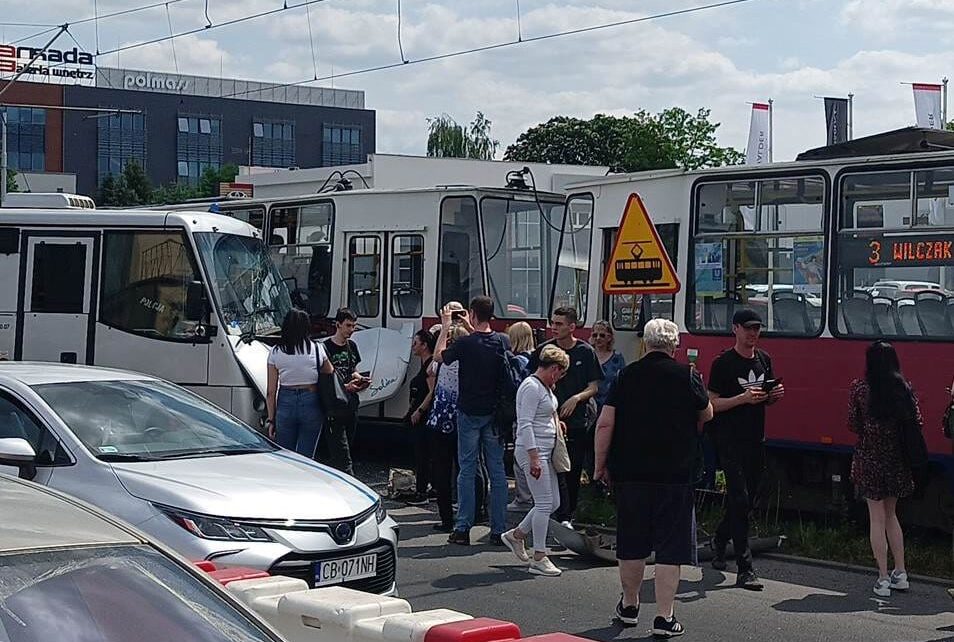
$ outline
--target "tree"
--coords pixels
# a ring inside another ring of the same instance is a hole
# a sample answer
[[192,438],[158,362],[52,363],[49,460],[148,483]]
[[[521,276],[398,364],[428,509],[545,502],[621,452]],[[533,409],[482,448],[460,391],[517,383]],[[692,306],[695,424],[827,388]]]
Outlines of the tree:
[[632,116],[618,117],[598,114],[589,120],[559,116],[527,130],[505,151],[504,160],[514,161],[598,165],[608,165],[613,172],[627,172],[671,168],[695,169],[741,163],[745,155],[730,147],[720,147],[716,142],[715,133],[720,124],[709,121],[710,110],[701,109],[694,115],[680,108],[671,108],[654,115],[642,109]]
[[474,120],[466,127],[459,124],[447,114],[427,119],[428,126],[427,155],[433,157],[471,158],[485,160],[493,160],[500,143],[491,137],[491,122],[479,110]]
[[6,175],[6,189],[7,193],[14,193],[19,191],[19,187],[16,181],[16,171],[8,168]]
[[238,173],[238,167],[233,164],[228,164],[218,168],[207,168],[200,179],[198,187],[198,197],[203,198],[211,198],[219,195],[219,183],[232,183]]
[[116,178],[110,173],[103,180],[96,200],[100,206],[114,206],[119,205],[119,191]]
[[121,199],[124,201],[121,205],[143,205],[149,203],[152,195],[152,186],[141,165],[136,160],[128,160],[124,166],[122,171],[120,188],[124,188]]

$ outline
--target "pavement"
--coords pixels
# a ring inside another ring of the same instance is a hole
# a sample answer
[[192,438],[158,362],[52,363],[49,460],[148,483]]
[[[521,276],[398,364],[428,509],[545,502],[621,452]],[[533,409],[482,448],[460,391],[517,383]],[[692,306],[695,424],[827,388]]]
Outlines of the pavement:
[[[857,573],[789,562],[756,558],[756,569],[766,586],[762,593],[733,588],[735,573],[685,566],[677,598],[676,614],[688,631],[682,639],[716,641],[764,640],[781,641],[954,641],[954,602],[944,586],[913,582],[910,590],[882,600],[871,593],[876,573]],[[431,529],[437,521],[435,506],[411,507],[393,503],[389,512],[401,525],[401,541],[398,553],[398,589],[416,610],[443,608],[515,622],[526,636],[560,631],[595,640],[648,640],[655,608],[651,580],[643,585],[643,605],[638,626],[626,628],[612,620],[613,612],[620,593],[616,566],[598,566],[569,552],[553,553],[550,558],[565,571],[560,578],[531,576],[506,549],[487,545],[487,526],[473,528],[470,547],[446,545],[446,535]],[[510,513],[511,521],[522,516]]]

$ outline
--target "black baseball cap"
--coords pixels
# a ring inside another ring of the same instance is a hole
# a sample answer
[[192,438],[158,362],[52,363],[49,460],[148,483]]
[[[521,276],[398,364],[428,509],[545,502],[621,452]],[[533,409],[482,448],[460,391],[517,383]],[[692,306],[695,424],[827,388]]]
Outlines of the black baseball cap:
[[740,325],[744,327],[762,326],[763,322],[759,314],[753,310],[748,308],[743,308],[734,313],[732,321],[733,325]]

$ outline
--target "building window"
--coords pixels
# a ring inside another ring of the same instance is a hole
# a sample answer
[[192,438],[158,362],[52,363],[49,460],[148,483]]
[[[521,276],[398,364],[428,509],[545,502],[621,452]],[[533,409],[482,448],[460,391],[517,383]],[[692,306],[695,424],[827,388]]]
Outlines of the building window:
[[144,114],[120,114],[98,119],[97,170],[99,184],[109,175],[118,176],[129,161],[135,161],[145,169],[146,151],[146,141],[145,118]]
[[216,117],[181,115],[177,119],[177,178],[179,183],[197,185],[202,176],[207,169],[218,169],[222,163],[222,147],[221,120]]
[[288,121],[272,121],[261,120],[253,122],[252,133],[252,150],[251,159],[252,165],[267,167],[292,167],[296,164],[295,145],[295,123]]
[[328,166],[363,163],[365,159],[362,157],[361,128],[353,126],[347,127],[332,125],[324,125],[323,129],[322,166]]
[[5,115],[7,124],[7,143],[8,165],[10,169],[25,171],[37,171],[41,172],[45,170],[45,137],[46,109],[19,107],[0,108]]

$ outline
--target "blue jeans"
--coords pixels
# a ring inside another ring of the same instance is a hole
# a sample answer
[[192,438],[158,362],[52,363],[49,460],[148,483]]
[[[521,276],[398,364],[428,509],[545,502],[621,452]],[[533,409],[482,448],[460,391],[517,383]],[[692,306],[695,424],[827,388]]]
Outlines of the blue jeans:
[[314,457],[316,447],[324,419],[317,392],[306,389],[284,388],[279,389],[278,393],[275,422],[276,440],[280,446],[310,458]]
[[455,530],[460,531],[468,531],[474,525],[476,504],[475,495],[475,474],[478,463],[478,448],[482,450],[489,476],[491,489],[490,507],[491,534],[502,534],[506,529],[506,506],[508,498],[508,489],[503,460],[504,447],[493,426],[493,416],[473,416],[458,411],[458,453],[460,470],[458,477],[458,493],[459,505]]

